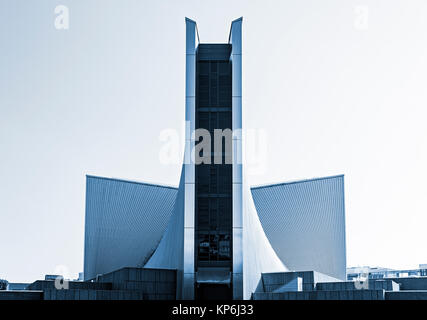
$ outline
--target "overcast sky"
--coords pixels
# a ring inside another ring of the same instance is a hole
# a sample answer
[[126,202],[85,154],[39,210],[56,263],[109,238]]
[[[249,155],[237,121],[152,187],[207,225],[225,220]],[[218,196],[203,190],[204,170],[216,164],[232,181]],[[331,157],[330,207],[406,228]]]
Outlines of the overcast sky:
[[[244,127],[261,129],[268,141],[262,172],[249,176],[253,185],[340,174],[345,174],[347,243],[347,261],[349,266],[364,265],[398,268],[416,268],[419,263],[427,263],[426,237],[427,213],[426,191],[427,135],[426,117],[427,97],[427,2],[423,0],[329,1],[310,0],[276,1],[130,1],[47,0],[41,1],[5,0],[0,3],[0,277],[13,282],[30,282],[56,272],[58,266],[64,265],[74,278],[83,268],[85,189],[85,175],[90,174],[175,185],[179,182],[180,165],[162,165],[158,155],[164,144],[158,137],[164,129],[181,130],[184,117],[185,43],[185,16],[197,20],[201,42],[227,42],[230,22],[243,15],[243,95]],[[58,4],[69,7],[69,30],[56,30],[54,9]]]

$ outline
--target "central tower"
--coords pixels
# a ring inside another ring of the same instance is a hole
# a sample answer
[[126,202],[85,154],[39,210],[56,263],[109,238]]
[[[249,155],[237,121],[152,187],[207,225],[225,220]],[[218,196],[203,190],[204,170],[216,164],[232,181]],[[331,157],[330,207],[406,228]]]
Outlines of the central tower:
[[[196,130],[203,129],[208,131],[211,138],[211,159],[210,163],[195,164],[195,269],[197,277],[196,296],[201,298],[214,297],[216,292],[222,296],[231,298],[232,244],[232,164],[227,162],[226,154],[231,158],[232,149],[227,147],[227,141],[221,141],[221,150],[218,155],[215,146],[216,137],[223,140],[222,132],[231,132],[232,128],[232,65],[230,60],[231,44],[199,44],[196,56]],[[231,146],[231,133],[228,137]],[[212,161],[216,155],[218,161]]]
[[232,22],[228,43],[220,44],[200,44],[196,22],[186,18],[186,81],[185,116],[186,121],[184,161],[177,196],[167,229],[155,251],[144,267],[149,268],[177,269],[177,299],[249,299],[257,287],[263,272],[277,272],[288,270],[277,256],[266,237],[258,217],[249,188],[243,178],[242,161],[242,17]]
[[[185,221],[184,250],[189,252],[184,258],[184,297],[200,299],[215,298],[227,298],[242,299],[242,200],[241,145],[241,18],[232,22],[228,44],[209,44],[199,43],[197,27],[195,22],[186,18],[186,120],[189,128],[186,139],[186,186]],[[198,162],[191,155],[191,150],[196,150],[195,145],[204,141],[195,132],[205,131],[210,137],[210,161]]]

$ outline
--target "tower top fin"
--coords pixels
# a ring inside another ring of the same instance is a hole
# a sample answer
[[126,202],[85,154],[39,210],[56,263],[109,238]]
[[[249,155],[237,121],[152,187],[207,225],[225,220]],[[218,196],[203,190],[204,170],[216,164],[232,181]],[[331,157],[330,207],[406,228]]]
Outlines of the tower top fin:
[[243,16],[241,17],[236,19],[232,21],[230,28],[229,37],[228,41],[230,44],[231,39],[232,31],[234,23],[235,24],[240,22],[241,24],[243,20]]
[[197,43],[200,43],[199,33],[198,31],[197,22],[187,17],[185,17],[185,22],[188,23],[193,23],[195,26],[197,39]]

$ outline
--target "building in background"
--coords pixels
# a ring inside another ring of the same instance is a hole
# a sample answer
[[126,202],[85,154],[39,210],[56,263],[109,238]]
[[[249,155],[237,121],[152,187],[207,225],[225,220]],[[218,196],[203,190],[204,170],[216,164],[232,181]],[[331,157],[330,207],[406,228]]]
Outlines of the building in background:
[[347,280],[355,280],[363,278],[374,279],[400,278],[409,277],[422,277],[427,276],[427,264],[420,264],[418,269],[401,269],[399,270],[387,268],[371,267],[352,267],[347,269]]

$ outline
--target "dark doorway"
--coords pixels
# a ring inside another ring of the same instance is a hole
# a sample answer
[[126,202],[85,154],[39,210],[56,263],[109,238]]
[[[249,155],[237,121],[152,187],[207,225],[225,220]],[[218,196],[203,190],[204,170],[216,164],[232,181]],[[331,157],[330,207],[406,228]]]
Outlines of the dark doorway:
[[196,291],[196,300],[232,300],[232,288],[227,285],[207,284],[201,284],[197,286]]

